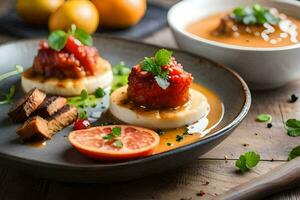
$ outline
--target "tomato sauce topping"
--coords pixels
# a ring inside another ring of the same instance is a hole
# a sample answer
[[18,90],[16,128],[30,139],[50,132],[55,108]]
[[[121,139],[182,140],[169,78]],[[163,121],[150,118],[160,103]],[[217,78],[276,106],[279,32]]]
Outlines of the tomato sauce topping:
[[47,77],[70,78],[79,78],[87,76],[95,75],[97,72],[97,60],[99,57],[99,53],[95,47],[85,46],[78,40],[72,36],[68,36],[67,41],[65,46],[63,50],[58,51],[51,49],[46,41],[42,41],[37,55],[34,60],[33,67],[33,71],[38,74]]
[[166,70],[169,72],[168,77],[169,86],[165,89],[161,88],[157,83],[155,79],[153,74],[142,70],[141,66],[137,65],[133,68],[129,76],[128,81],[128,89],[127,91],[129,100],[133,101],[136,105],[141,106],[148,108],[158,109],[167,108],[175,108],[183,105],[188,102],[189,98],[189,89],[192,83],[193,79],[192,75],[184,70],[181,64],[177,63],[174,57],[173,57],[168,65],[162,67],[162,70]]

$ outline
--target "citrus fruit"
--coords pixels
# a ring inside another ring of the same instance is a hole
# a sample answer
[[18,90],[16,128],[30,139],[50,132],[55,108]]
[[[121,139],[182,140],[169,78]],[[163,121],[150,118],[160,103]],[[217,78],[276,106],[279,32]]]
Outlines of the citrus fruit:
[[131,26],[132,26],[138,23],[144,15],[146,11],[146,0],[92,0],[92,1],[98,9],[101,20],[101,26],[112,28],[125,28]]
[[71,144],[81,153],[85,155],[94,159],[103,160],[125,160],[144,157],[152,154],[159,143],[160,139],[158,134],[151,130],[139,127],[128,125],[114,125],[110,126],[100,126],[87,129],[73,131],[69,134],[68,138]]
[[39,25],[46,25],[48,21],[49,16],[60,6],[64,3],[64,0],[31,0],[30,2],[27,0],[17,0],[16,5],[16,9],[21,18],[28,23]]
[[93,3],[89,1],[85,0],[74,0],[72,1],[68,1],[58,8],[50,17],[48,26],[49,26],[50,31],[59,30],[57,29],[68,31],[70,28],[72,24],[74,24],[79,28],[87,32],[88,33],[94,33],[96,30],[98,26],[99,22],[99,15],[97,10]]

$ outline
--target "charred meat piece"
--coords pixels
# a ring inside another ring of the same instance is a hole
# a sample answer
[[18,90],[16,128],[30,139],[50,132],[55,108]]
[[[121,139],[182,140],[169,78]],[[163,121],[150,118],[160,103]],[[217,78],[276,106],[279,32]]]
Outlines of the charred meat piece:
[[46,94],[43,92],[35,88],[31,90],[23,97],[13,105],[8,114],[11,119],[15,122],[22,122],[26,121],[31,114],[39,107],[46,97]]
[[226,16],[224,16],[221,20],[219,25],[216,30],[218,34],[227,35],[229,35],[233,33],[233,29],[232,29],[235,24],[234,20],[228,15]]
[[50,139],[51,137],[51,135],[48,128],[48,122],[49,121],[45,120],[39,116],[36,116],[29,119],[21,126],[17,129],[16,133],[20,136],[23,141],[26,141],[34,139],[41,140],[46,139]]
[[63,97],[53,96],[50,97],[45,99],[43,102],[33,114],[32,114],[33,116],[38,115],[44,118],[47,118],[51,116],[57,112],[59,110],[64,107],[67,103],[67,99]]
[[48,128],[50,132],[50,133],[54,133],[58,132],[69,125],[73,123],[77,118],[77,111],[76,107],[65,105],[63,108],[47,119],[48,121]]

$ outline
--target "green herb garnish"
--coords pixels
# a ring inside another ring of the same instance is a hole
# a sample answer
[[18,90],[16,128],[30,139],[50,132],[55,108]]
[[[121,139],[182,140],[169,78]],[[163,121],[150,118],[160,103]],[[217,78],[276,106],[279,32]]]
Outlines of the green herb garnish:
[[50,47],[55,50],[58,51],[59,51],[64,48],[67,42],[68,35],[72,35],[73,36],[80,41],[83,45],[92,46],[93,44],[93,40],[91,36],[89,34],[82,30],[78,28],[73,24],[72,24],[70,29],[66,34],[66,32],[62,30],[58,30],[51,32],[48,38],[48,42]]
[[289,119],[285,122],[285,126],[284,126],[287,131],[287,134],[290,136],[295,137],[300,136],[300,120],[294,119]]
[[294,148],[289,154],[288,160],[290,161],[291,160],[295,158],[300,156],[300,146],[298,146]]
[[119,140],[118,140],[114,142],[113,145],[118,148],[122,148],[123,147],[123,143]]
[[[0,91],[0,95],[3,96],[3,100],[0,101],[0,105],[6,104],[8,103],[12,103],[12,100],[15,94],[16,88],[16,86],[15,85],[11,85],[8,92],[6,92]],[[15,68],[15,70],[5,73],[0,75],[0,81],[1,81],[12,76],[18,75],[19,74],[23,72],[23,67],[19,65],[16,65]]]
[[88,117],[87,111],[82,109],[78,109],[78,118],[81,119],[87,119]]
[[259,155],[252,151],[248,152],[247,152],[239,157],[239,159],[235,162],[235,166],[242,172],[244,172],[251,169],[257,165],[260,160],[260,155]]
[[272,116],[268,114],[261,114],[256,117],[256,121],[261,122],[268,122],[272,121]]
[[255,4],[251,6],[242,7],[238,7],[234,9],[230,16],[235,21],[239,23],[242,23],[246,25],[261,25],[265,23],[269,23],[273,25],[277,25],[280,21],[280,18],[274,15],[270,12],[270,9],[264,7],[258,4]]
[[172,143],[169,142],[165,144],[168,146],[172,146]]
[[141,63],[141,68],[145,71],[149,72],[153,74],[156,81],[159,86],[164,90],[168,88],[170,84],[168,80],[168,75],[169,71],[165,70],[162,70],[162,66],[168,65],[170,63],[173,52],[165,49],[160,49],[160,50],[156,52],[154,57],[153,58],[145,57],[145,58]]
[[179,142],[183,140],[185,138],[181,135],[177,135],[176,137],[176,141]]
[[112,68],[114,78],[113,76],[112,91],[112,92],[118,88],[123,86],[127,85],[128,81],[128,77],[131,71],[128,67],[127,68],[124,62],[120,62],[120,63],[116,65]]
[[105,92],[102,88],[97,88],[95,92],[95,93],[96,98],[103,98],[104,97],[106,93]]
[[113,141],[114,141],[113,144],[115,147],[122,148],[123,146],[123,145],[122,141],[118,140],[117,138],[121,136],[121,128],[119,127],[114,127],[113,129],[112,127],[112,132],[103,137],[104,140]]

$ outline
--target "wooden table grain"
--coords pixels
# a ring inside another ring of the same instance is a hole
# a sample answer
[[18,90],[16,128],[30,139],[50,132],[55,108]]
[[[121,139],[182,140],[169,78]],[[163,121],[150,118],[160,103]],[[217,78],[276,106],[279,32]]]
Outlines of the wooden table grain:
[[[295,147],[300,145],[300,137],[297,138],[289,137],[283,127],[283,122],[290,118],[300,118],[300,101],[292,104],[287,101],[292,93],[299,93],[300,84],[300,80],[291,83],[281,88],[272,91],[256,92],[252,92],[253,102],[249,113],[243,123],[223,142],[212,150],[193,162],[179,169],[154,176],[131,181],[123,183],[103,184],[81,184],[56,182],[34,177],[6,168],[0,166],[0,200],[27,199],[36,200],[44,199],[48,200],[67,199],[99,199],[122,200],[183,200],[212,199],[217,195],[222,193],[238,185],[268,172],[274,168],[287,162],[288,153]],[[249,150],[253,150],[261,155],[262,160],[255,169],[243,174],[237,173],[234,163],[242,153]],[[145,39],[144,42],[162,45],[165,47],[177,47],[173,37],[169,28],[166,28]],[[277,194],[266,199],[273,200],[296,200],[300,199],[300,188]],[[261,113],[270,113],[273,117],[273,127],[270,129],[265,126],[267,124],[255,122],[255,116]],[[0,43],[15,40],[15,38],[8,36],[0,35]]]

